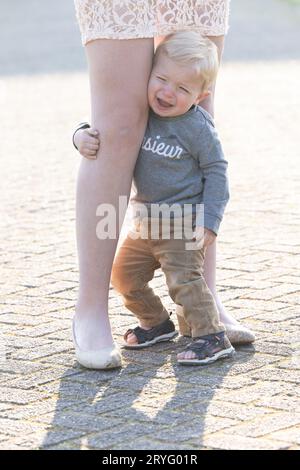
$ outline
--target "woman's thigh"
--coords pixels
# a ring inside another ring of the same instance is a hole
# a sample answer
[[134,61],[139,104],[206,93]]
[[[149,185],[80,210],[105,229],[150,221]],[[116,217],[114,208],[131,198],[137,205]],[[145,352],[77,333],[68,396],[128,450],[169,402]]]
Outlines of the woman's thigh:
[[86,44],[86,53],[88,61],[90,82],[91,100],[91,117],[92,125],[98,128],[102,136],[102,144],[105,138],[115,140],[137,136],[140,128],[146,125],[148,109],[147,87],[152,65],[153,53],[153,39],[115,40],[99,39]]
[[[211,87],[211,94],[205,99],[201,102],[201,106],[205,109],[213,116],[214,114],[214,103],[215,91],[216,83],[214,83]],[[221,62],[222,55],[224,47],[224,36],[208,36],[209,39],[213,42],[214,42],[217,47],[218,51],[219,62]]]

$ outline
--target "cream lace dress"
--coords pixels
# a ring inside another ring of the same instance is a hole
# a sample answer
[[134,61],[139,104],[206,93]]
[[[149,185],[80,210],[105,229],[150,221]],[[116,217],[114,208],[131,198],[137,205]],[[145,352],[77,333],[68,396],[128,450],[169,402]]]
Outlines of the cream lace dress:
[[77,18],[81,33],[83,45],[92,40],[100,38],[115,39],[123,39],[146,38],[168,34],[179,29],[196,29],[204,35],[218,36],[226,34],[228,27],[229,5],[230,0],[74,0]]

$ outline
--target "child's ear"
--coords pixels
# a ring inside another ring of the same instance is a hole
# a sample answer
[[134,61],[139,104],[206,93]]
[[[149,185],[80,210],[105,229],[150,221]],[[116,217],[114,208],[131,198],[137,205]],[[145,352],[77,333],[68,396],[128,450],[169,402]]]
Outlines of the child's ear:
[[210,95],[211,95],[211,91],[210,90],[206,90],[206,91],[200,93],[197,98],[196,104],[198,104]]

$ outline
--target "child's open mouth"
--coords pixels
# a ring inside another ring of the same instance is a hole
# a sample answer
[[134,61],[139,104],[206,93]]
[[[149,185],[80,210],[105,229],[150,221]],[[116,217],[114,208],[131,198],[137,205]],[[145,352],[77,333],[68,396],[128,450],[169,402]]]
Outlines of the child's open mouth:
[[173,106],[173,105],[164,101],[161,99],[157,97],[157,99],[156,97],[158,103],[160,107],[168,109],[166,108],[169,108]]

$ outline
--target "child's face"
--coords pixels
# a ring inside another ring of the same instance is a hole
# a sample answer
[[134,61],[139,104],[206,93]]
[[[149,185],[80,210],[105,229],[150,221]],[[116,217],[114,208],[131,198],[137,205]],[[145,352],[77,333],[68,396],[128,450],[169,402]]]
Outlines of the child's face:
[[148,97],[149,105],[155,113],[163,117],[173,117],[181,115],[187,112],[193,104],[197,104],[206,97],[210,93],[206,92],[202,93],[199,86],[199,77],[197,77],[196,71],[191,67],[177,64],[176,62],[168,58],[165,54],[161,52],[152,70],[148,86]]

